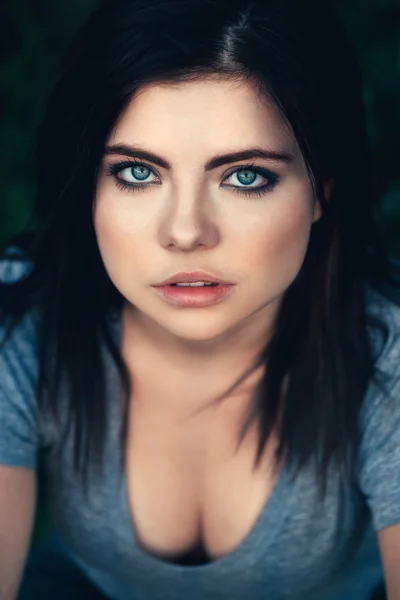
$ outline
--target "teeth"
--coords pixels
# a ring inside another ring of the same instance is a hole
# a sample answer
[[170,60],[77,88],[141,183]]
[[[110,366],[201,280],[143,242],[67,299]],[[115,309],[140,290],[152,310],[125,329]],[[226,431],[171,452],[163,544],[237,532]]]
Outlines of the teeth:
[[174,284],[172,285],[181,286],[189,286],[193,287],[198,286],[196,287],[205,286],[218,285],[208,282],[189,282],[187,283],[180,283]]

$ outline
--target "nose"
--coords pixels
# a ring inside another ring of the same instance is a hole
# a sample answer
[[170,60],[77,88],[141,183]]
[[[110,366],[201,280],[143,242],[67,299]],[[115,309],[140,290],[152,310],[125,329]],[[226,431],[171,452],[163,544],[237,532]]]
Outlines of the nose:
[[218,244],[220,237],[220,231],[215,218],[212,214],[212,205],[204,189],[194,191],[192,186],[192,190],[187,190],[175,191],[168,203],[168,207],[165,216],[162,220],[159,231],[160,243],[164,248],[178,251],[187,252],[192,251],[200,247],[203,249],[211,249]]

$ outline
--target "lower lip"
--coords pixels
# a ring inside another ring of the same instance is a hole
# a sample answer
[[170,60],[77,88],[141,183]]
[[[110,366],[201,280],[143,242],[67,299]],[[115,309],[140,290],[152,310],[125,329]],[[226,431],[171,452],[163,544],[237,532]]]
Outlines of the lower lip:
[[204,307],[218,303],[227,297],[228,294],[232,292],[234,285],[232,284],[220,284],[216,286],[192,286],[194,287],[173,286],[167,285],[154,288],[163,298],[172,304],[178,306],[199,308]]

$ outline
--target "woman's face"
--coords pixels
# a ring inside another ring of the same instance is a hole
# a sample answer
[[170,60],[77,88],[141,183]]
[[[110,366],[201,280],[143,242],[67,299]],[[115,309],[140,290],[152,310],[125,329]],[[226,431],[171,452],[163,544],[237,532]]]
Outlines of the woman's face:
[[[298,274],[305,256],[312,224],[322,215],[318,204],[314,207],[312,186],[300,151],[294,138],[275,108],[248,83],[213,79],[192,82],[146,86],[133,98],[109,137],[99,175],[94,208],[94,223],[100,251],[109,276],[138,318],[151,327],[187,342],[223,339],[230,333],[244,331],[249,327],[260,334],[268,330],[284,293]],[[232,292],[219,303],[200,308],[191,308],[173,305],[161,297],[152,286],[177,273],[201,269],[235,285]],[[205,168],[210,159],[226,154],[251,151],[255,149],[263,150],[266,155],[235,159]],[[162,158],[163,166],[152,160],[142,158],[135,152],[139,149]]]

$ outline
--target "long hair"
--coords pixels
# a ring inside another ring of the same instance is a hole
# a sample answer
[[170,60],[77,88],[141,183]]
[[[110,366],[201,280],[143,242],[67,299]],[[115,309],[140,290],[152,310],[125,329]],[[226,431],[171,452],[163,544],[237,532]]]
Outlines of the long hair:
[[[125,448],[127,407],[132,388],[128,371],[108,327],[111,313],[122,306],[123,299],[108,277],[98,249],[92,215],[97,174],[108,135],[139,87],[149,83],[182,82],[213,75],[250,81],[273,101],[294,133],[307,166],[316,201],[320,202],[324,215],[313,224],[307,252],[299,274],[283,296],[272,338],[256,363],[235,385],[260,365],[269,365],[255,391],[251,411],[242,432],[255,420],[259,427],[258,460],[273,429],[278,429],[279,443],[276,458],[300,469],[313,461],[319,482],[325,483],[330,463],[345,474],[355,467],[359,442],[359,415],[368,386],[377,373],[367,327],[373,327],[387,335],[384,323],[367,315],[365,300],[366,284],[383,293],[388,283],[394,283],[394,270],[384,238],[380,203],[372,192],[360,72],[354,54],[338,20],[323,0],[109,0],[93,12],[72,43],[49,96],[38,137],[37,160],[37,197],[31,225],[21,238],[10,241],[20,247],[32,267],[23,279],[0,286],[0,315],[8,335],[28,310],[39,308],[38,339],[39,375],[37,385],[38,406],[59,420],[61,381],[67,381],[69,410],[74,427],[74,467],[78,475],[87,475],[89,465],[101,465],[107,420],[104,362],[100,347],[107,349],[120,374],[124,396],[124,426],[121,436],[121,448]],[[329,202],[324,196],[324,182],[334,181]]]

